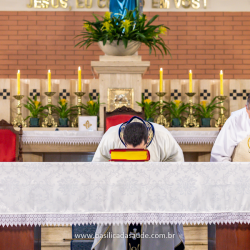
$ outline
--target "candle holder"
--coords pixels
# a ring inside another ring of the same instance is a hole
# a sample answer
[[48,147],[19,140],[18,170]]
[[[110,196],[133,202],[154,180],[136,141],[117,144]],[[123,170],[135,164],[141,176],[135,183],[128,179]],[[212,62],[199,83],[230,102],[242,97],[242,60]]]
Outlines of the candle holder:
[[227,96],[218,96],[218,98],[220,101],[224,101],[221,103],[220,114],[220,115],[218,119],[215,124],[215,127],[222,127],[225,123],[227,119],[224,114],[224,106],[223,102],[226,100]]
[[185,122],[184,123],[184,127],[199,127],[199,123],[196,120],[193,114],[193,102],[192,97],[197,93],[191,92],[185,94],[189,97],[190,110],[189,108],[189,115]]
[[12,96],[17,100],[17,115],[12,123],[12,124],[14,127],[18,127],[22,126],[23,127],[27,127],[27,125],[22,116],[21,109],[22,105],[21,104],[21,100],[23,99],[24,95],[14,95],[16,96]]
[[159,102],[160,102],[159,106],[160,108],[160,112],[159,116],[155,118],[155,122],[158,124],[162,125],[167,128],[170,127],[170,124],[163,115],[163,98],[166,94],[166,92],[156,92],[156,94],[159,98]]
[[75,92],[76,97],[77,95],[78,104],[77,102],[78,113],[71,125],[73,127],[78,127],[78,117],[82,115],[81,109],[82,107],[82,96],[84,96],[85,92]]
[[51,108],[52,102],[52,96],[57,92],[45,92],[45,94],[48,98],[48,116],[45,118],[43,124],[42,122],[42,127],[57,127],[57,121],[56,123],[52,115],[52,106]]

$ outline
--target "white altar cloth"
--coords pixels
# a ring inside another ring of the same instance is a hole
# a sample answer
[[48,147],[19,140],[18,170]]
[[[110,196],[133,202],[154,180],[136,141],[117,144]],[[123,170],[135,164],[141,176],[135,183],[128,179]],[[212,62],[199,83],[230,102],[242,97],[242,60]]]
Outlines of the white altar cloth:
[[24,131],[23,134],[22,140],[24,144],[78,144],[89,144],[93,143],[95,144],[99,144],[101,140],[103,135],[103,131],[71,131],[66,130],[62,131]]
[[47,224],[113,223],[230,223],[241,222],[250,223],[250,163],[130,163],[103,163],[95,162],[93,163],[0,163],[0,225]]
[[[91,131],[87,132],[79,131],[23,131],[23,143],[28,144],[35,144],[33,143],[42,144],[81,144],[100,143],[103,135],[103,131]],[[183,131],[177,130],[179,131],[171,130],[170,132],[179,144],[213,144],[215,141],[219,132],[217,131],[203,131],[199,130],[189,131]]]

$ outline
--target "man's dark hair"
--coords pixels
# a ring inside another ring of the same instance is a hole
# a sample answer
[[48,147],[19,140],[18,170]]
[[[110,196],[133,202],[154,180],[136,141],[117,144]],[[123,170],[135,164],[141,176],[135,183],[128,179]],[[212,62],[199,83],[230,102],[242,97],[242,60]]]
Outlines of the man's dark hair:
[[139,145],[144,141],[146,145],[148,138],[148,131],[146,125],[142,123],[138,122],[133,122],[126,125],[124,131],[124,138],[125,144],[129,144],[134,146],[132,147],[135,147]]

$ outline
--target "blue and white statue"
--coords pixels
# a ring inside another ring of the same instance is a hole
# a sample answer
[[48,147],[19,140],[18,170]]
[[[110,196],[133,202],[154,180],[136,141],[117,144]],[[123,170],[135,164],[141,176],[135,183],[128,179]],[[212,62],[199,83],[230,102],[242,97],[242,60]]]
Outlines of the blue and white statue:
[[130,10],[134,10],[137,6],[139,9],[140,13],[142,13],[143,4],[143,0],[110,0],[110,4],[109,6],[110,12],[111,12],[115,14],[120,14],[124,16],[126,13],[126,9]]

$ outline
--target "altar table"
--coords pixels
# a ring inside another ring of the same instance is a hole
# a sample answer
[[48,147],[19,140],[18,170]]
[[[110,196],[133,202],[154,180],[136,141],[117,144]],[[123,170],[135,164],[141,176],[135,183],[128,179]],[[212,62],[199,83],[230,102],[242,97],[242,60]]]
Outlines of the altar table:
[[[44,154],[49,153],[78,153],[95,152],[103,135],[103,131],[97,131],[81,132],[74,128],[59,128],[59,131],[55,131],[55,128],[47,128],[45,129],[41,128],[37,129],[31,128],[24,128],[23,137],[23,143],[24,161],[29,162],[44,162]],[[167,128],[179,144],[184,153],[185,161],[195,161],[208,162],[210,159],[210,154],[211,150],[219,132],[219,128]]]
[[188,223],[193,224],[250,222],[250,163],[244,163],[131,163],[117,162],[102,163],[95,162],[91,163],[0,163],[0,225],[47,225],[52,224],[56,225],[88,223],[102,223],[106,224],[115,223]]

